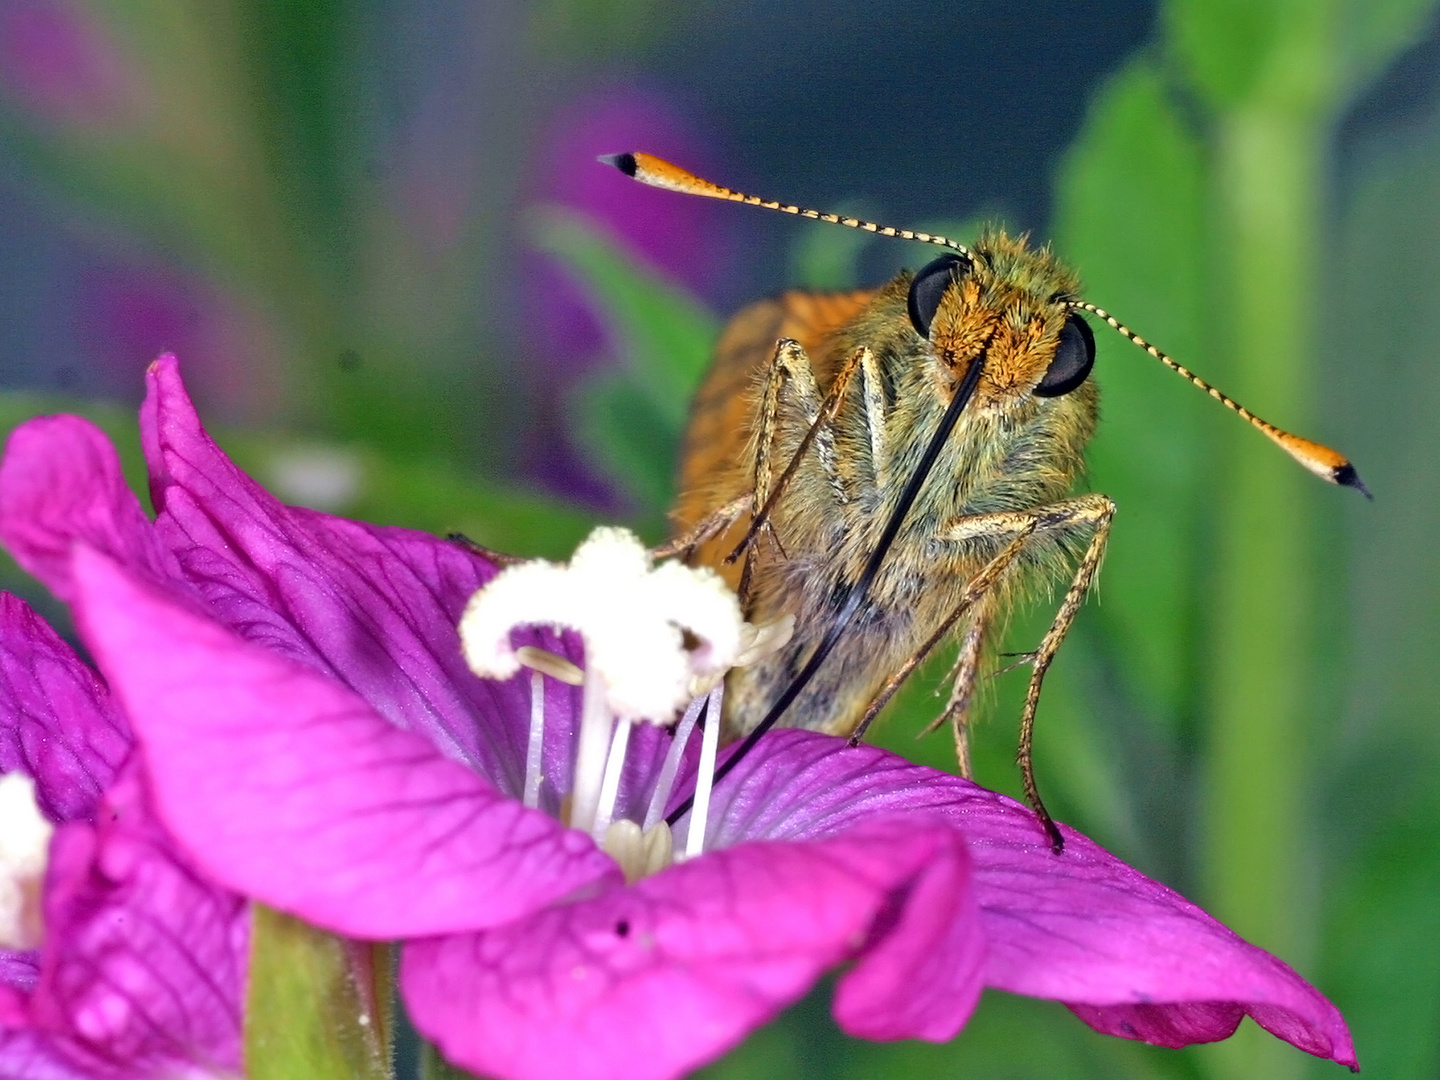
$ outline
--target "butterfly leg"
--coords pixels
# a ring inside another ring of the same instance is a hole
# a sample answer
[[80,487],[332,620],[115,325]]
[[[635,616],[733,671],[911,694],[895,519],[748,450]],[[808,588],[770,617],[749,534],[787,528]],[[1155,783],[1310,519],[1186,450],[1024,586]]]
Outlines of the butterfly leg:
[[[767,530],[774,507],[798,472],[812,446],[838,503],[851,500],[836,461],[834,438],[830,426],[856,373],[871,357],[869,349],[858,349],[840,369],[825,395],[821,395],[807,354],[797,341],[782,339],[777,345],[763,393],[758,423],[753,495],[759,508],[743,540],[725,560],[731,563],[750,548],[762,529]],[[775,458],[783,424],[783,398],[787,388],[793,396],[793,403],[806,424],[806,430],[783,472],[774,479]]]
[[660,559],[678,556],[687,561],[697,549],[724,533],[748,510],[753,512],[755,506],[753,494],[747,493],[731,500],[709,514],[683,533],[651,549],[651,558]]
[[[984,599],[996,582],[1017,556],[1034,527],[1033,523],[1022,527],[1018,535],[997,555],[966,583],[956,607],[931,636],[886,681],[870,704],[850,737],[851,745],[857,745],[874,719],[898,690],[905,680],[939,643],[947,637],[959,620]],[[968,746],[966,760],[968,765]]]
[[1116,508],[1109,496],[1094,494],[1070,498],[1029,511],[979,515],[956,519],[942,529],[941,538],[961,543],[983,537],[994,538],[1014,531],[1029,521],[1036,537],[1055,533],[1064,541],[1089,533],[1090,538],[1059,609],[1035,653],[1028,657],[1032,670],[1021,719],[1017,759],[1020,766],[1026,798],[1048,834],[1057,854],[1063,847],[1063,838],[1043,803],[1036,782],[1033,763],[1034,724],[1044,678],[1079,609],[1098,570]]
[[956,660],[947,676],[951,680],[951,692],[945,708],[938,717],[923,729],[921,735],[928,735],[948,722],[952,732],[959,772],[963,778],[974,779],[969,742],[969,719],[982,656],[987,620],[980,615],[971,620],[962,637]]

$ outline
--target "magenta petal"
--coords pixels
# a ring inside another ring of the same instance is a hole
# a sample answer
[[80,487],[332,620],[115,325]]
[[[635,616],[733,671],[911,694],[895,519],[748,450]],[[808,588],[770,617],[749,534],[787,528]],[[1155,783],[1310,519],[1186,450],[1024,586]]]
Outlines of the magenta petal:
[[802,840],[829,837],[855,820],[882,814],[938,815],[965,836],[973,862],[975,895],[988,945],[985,985],[1027,995],[1064,1001],[1101,1031],[1172,1045],[1227,1037],[1242,1013],[1300,1049],[1353,1066],[1353,1043],[1338,1009],[1284,963],[1242,939],[1193,904],[1110,855],[1091,840],[1062,826],[1068,842],[1062,856],[1054,856],[1031,811],[1010,799],[871,747],[848,747],[843,741],[804,731],[778,731],[769,735],[716,791],[707,843],[733,844],[759,838]]
[[[942,825],[929,828],[938,850],[872,927],[870,944],[837,985],[833,1010],[837,1023],[849,1034],[878,1041],[911,1038],[944,1041],[954,1037],[971,1015],[982,990],[986,945],[977,911],[969,857],[961,834]],[[899,827],[909,830],[925,830],[923,820],[909,820]]]
[[53,843],[45,897],[46,938],[39,980],[29,1003],[33,1026],[64,1043],[70,1052],[110,1066],[116,1075],[140,1077],[239,1072],[241,1058],[241,1011],[248,946],[248,914],[244,900],[205,881],[176,850],[152,817],[137,770],[129,768],[106,795],[96,826],[75,821],[60,828]]
[[0,1031],[0,1075],[7,1080],[138,1080],[137,1074],[89,1059],[72,1047],[67,1055],[61,1048],[64,1042],[27,1028]]
[[238,634],[345,682],[393,724],[419,732],[517,798],[522,790],[526,719],[529,711],[527,682],[505,684],[476,678],[464,665],[456,628],[469,597],[494,574],[494,567],[451,543],[411,530],[371,526],[281,504],[231,462],[208,436],[187,396],[174,358],[166,355],[151,366],[141,424],[158,515],[155,526],[218,621]]
[[1354,1067],[1354,1046],[1341,1014],[1327,999],[1280,960],[1244,940],[1184,898],[1114,858],[1088,838],[1066,829],[1066,851],[1056,858],[999,795],[975,801],[966,814],[978,896],[991,946],[986,978],[989,985],[1019,993],[1064,1001],[1099,1030],[1171,1046],[1222,1039],[1232,1033],[1242,1011],[1279,1037],[1308,1052]]
[[0,995],[11,991],[10,997],[0,996],[0,1029],[14,1021],[13,1002],[24,999],[33,989],[38,977],[40,955],[38,950],[16,950],[0,949]]
[[427,739],[392,726],[346,687],[268,650],[249,644],[127,578],[113,563],[82,548],[75,555],[79,624],[137,731],[147,759],[160,815],[215,880],[343,934],[383,939],[472,929],[506,921],[587,885],[613,880],[619,869],[588,837],[500,795],[476,773],[442,756]]
[[77,539],[124,562],[136,572],[162,581],[178,573],[173,558],[161,547],[137,498],[125,483],[114,448],[102,432],[85,419],[65,415],[32,419],[11,432],[0,468],[0,540],[20,564],[66,602],[73,600],[69,555]]
[[[951,1035],[962,1024],[978,993],[980,946],[973,939],[936,926],[967,906],[962,842],[948,829],[926,829],[909,822],[869,824],[822,844],[745,844],[674,866],[629,888],[613,888],[588,901],[557,906],[493,931],[409,943],[402,959],[402,989],[415,1024],[453,1061],[478,1073],[518,1080],[668,1080],[721,1053],[805,992],[820,974],[846,959],[872,951],[849,975],[840,993],[845,1018],[867,1032],[886,1025],[879,1015],[902,992],[899,963],[937,947],[937,961],[962,965],[949,979],[956,997],[942,1026],[938,1002],[926,1003],[924,1022]],[[911,904],[921,899],[941,903],[936,920],[912,919]],[[959,899],[940,897],[940,886],[959,883]],[[903,935],[914,938],[894,949],[884,944]]]
[[35,780],[39,805],[55,823],[89,816],[130,746],[128,726],[112,706],[108,690],[44,620],[18,598],[0,592],[0,774],[19,770]]

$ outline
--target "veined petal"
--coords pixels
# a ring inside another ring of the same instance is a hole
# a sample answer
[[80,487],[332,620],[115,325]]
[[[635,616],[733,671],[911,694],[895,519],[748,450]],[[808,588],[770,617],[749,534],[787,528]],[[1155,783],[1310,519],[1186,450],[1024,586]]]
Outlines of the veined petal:
[[238,1075],[241,1064],[241,1007],[248,950],[248,913],[244,899],[207,882],[176,849],[152,816],[137,767],[130,765],[106,795],[95,825],[76,821],[60,828],[53,845],[45,897],[47,934],[38,981],[28,1004],[33,1026],[56,1040],[63,1054],[90,1063],[95,1075],[154,1077],[181,1075]]
[[851,822],[886,814],[938,815],[965,836],[974,865],[974,889],[988,948],[985,984],[1012,992],[1063,1001],[1100,1031],[1172,1045],[1227,1037],[1243,1013],[1302,1050],[1349,1065],[1355,1064],[1353,1043],[1338,1009],[1283,962],[1245,941],[1184,898],[1112,856],[1089,839],[1063,826],[1066,850],[1056,857],[1029,808],[961,779],[910,763],[876,747],[855,746],[815,733],[785,729],[765,738],[715,792],[707,844],[731,844],[759,838],[798,840],[830,837]]
[[[411,530],[367,525],[283,505],[232,463],[207,435],[185,391],[173,356],[164,356],[149,368],[141,425],[157,511],[155,527],[217,620],[239,635],[346,683],[391,723],[424,734],[450,756],[477,769],[502,790],[518,798],[523,788],[528,685],[479,680],[464,664],[456,628],[469,597],[495,574],[495,568],[457,545]],[[558,652],[553,634],[539,644]]]
[[0,773],[20,771],[35,779],[38,805],[53,822],[89,817],[130,746],[129,726],[113,707],[108,690],[45,621],[16,596],[0,593]]
[[619,878],[618,867],[585,836],[502,795],[471,770],[445,757],[425,737],[395,727],[344,686],[284,657],[249,643],[131,580],[108,559],[81,548],[75,553],[79,625],[127,711],[145,751],[161,818],[215,880],[330,929],[357,937],[405,937],[487,926],[506,921],[586,886]]
[[41,580],[62,600],[73,601],[69,559],[72,546],[78,540],[128,565],[134,573],[161,581],[178,577],[175,559],[161,546],[137,497],[125,483],[117,454],[106,436],[89,421],[70,415],[36,418],[16,428],[9,438],[0,467],[0,540],[22,567]]
[[28,997],[38,980],[40,957],[39,950],[10,950],[0,949],[0,1029],[27,1023]]
[[74,1046],[66,1046],[66,1041],[26,1028],[0,1031],[0,1075],[9,1080],[136,1080],[137,1074],[116,1067],[111,1063],[94,1060]]
[[[949,1037],[964,1023],[979,993],[982,949],[974,919],[963,918],[969,900],[963,841],[950,831],[875,821],[829,841],[811,844],[746,844],[676,865],[629,888],[611,888],[593,899],[548,909],[496,930],[408,944],[402,958],[402,987],[415,1024],[453,1060],[477,1073],[521,1079],[668,1080],[714,1057],[804,993],[819,975],[843,960],[861,957],[837,993],[837,1010],[854,1031]],[[915,961],[928,948],[947,967],[948,1000],[929,999],[906,1018],[901,963]],[[922,899],[941,908],[916,919],[912,907]]]

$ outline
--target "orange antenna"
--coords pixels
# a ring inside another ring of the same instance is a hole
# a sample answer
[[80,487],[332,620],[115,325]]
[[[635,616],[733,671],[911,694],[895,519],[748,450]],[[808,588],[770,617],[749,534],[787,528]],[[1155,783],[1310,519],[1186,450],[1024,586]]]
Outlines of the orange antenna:
[[679,167],[650,154],[636,152],[600,156],[598,160],[645,184],[677,192],[751,205],[809,219],[850,227],[883,236],[923,242],[951,249],[969,257],[972,253],[964,245],[938,235],[881,225],[856,218],[808,209],[738,192],[702,179]]
[[1331,483],[1355,488],[1368,498],[1373,497],[1348,459],[1330,448],[1287,432],[1262,419],[1157,348],[1100,307],[1084,301],[1070,301],[1068,306],[1092,313],[1140,348],[1238,415],[1273,441],[1310,472]]

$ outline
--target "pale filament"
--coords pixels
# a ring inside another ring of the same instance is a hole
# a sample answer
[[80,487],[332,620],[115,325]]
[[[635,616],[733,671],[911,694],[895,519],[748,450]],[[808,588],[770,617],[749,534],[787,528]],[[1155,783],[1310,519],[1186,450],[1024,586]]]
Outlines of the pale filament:
[[717,756],[723,698],[723,683],[719,683],[710,691],[697,773],[694,799],[686,841],[684,858],[692,858],[702,853]]
[[569,826],[588,832],[592,832],[599,806],[603,777],[611,743],[614,720],[607,701],[603,677],[587,668],[584,679],[582,714],[574,775],[575,779]]
[[708,697],[702,694],[692,701],[678,723],[672,741],[662,765],[662,769],[646,812],[643,828],[647,832],[661,821],[676,779],[685,748],[692,733],[700,712]]
[[537,808],[543,768],[544,722],[545,699],[544,694],[544,675],[538,670],[531,670],[531,712],[524,787],[522,802],[524,806],[533,809]]
[[630,732],[633,726],[633,722],[621,716],[616,723],[604,772],[594,826],[591,830],[597,841],[602,841],[612,821],[625,759]]

